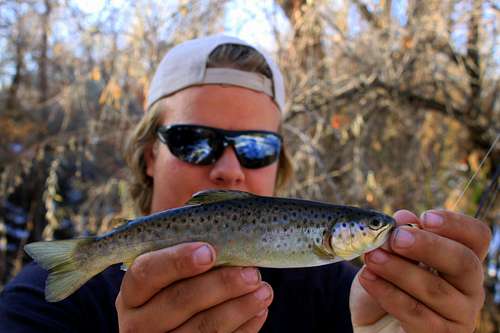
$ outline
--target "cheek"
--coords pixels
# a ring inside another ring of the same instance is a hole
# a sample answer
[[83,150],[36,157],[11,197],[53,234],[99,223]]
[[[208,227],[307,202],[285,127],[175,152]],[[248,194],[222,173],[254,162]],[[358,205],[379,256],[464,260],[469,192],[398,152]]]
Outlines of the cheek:
[[246,177],[246,184],[249,190],[250,191],[259,195],[270,196],[274,195],[276,177],[277,175],[277,163],[264,168],[253,170],[247,170]]
[[[168,184],[170,186],[170,190],[177,191],[182,190],[182,188],[190,188],[190,183],[197,182],[206,177],[206,173],[203,168],[192,166],[180,160],[169,153],[164,153],[159,155],[154,167],[155,177],[155,183],[160,186],[164,186]],[[183,186],[180,188],[176,186],[181,185]]]
[[192,166],[181,161],[167,152],[163,152],[158,155],[154,164],[153,201],[153,209],[157,210],[175,207],[182,205],[191,197],[192,193],[197,191],[200,184],[205,184],[207,177],[207,171],[203,168]]

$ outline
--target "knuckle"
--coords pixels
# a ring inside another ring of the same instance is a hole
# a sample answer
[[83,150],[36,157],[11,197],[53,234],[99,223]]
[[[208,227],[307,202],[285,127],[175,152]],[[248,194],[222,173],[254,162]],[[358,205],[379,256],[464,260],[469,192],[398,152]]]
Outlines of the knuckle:
[[478,301],[479,312],[481,308],[482,308],[485,302],[486,298],[486,294],[484,288],[480,288],[479,294],[478,297],[479,303]]
[[[234,332],[237,333],[254,333],[258,332],[258,328],[253,326],[256,326],[254,325],[253,324],[251,328],[249,325],[244,325],[244,326],[237,329],[238,330]],[[261,324],[260,324],[259,327],[263,325]]]
[[263,282],[263,286],[264,284],[268,290],[270,294],[269,298],[268,298],[264,301],[270,301],[274,299],[274,291],[272,287],[269,283],[265,282]]
[[149,254],[145,254],[138,257],[134,260],[134,262],[127,272],[128,273],[130,272],[131,275],[134,279],[135,280],[139,281],[143,281],[147,280],[149,275],[150,275],[151,263],[151,257]]
[[393,287],[388,285],[384,285],[386,286],[382,286],[382,289],[383,297],[380,298],[387,299],[395,299],[400,300],[401,296],[399,291]]
[[430,232],[425,231],[420,232],[420,233],[425,240],[430,244],[426,247],[427,253],[431,255],[434,255],[434,251],[438,248],[443,247],[443,244],[441,243],[441,239],[435,235],[430,233]]
[[117,298],[115,300],[115,308],[117,309],[117,313],[121,313],[123,310],[123,301],[122,294],[123,293],[119,292]]
[[418,301],[414,299],[411,299],[409,305],[409,312],[412,318],[413,317],[418,317],[420,318],[424,316],[425,310],[425,306],[421,303]]
[[420,250],[422,251],[422,255],[426,258],[431,258],[435,257],[435,253],[436,249],[444,248],[443,247],[442,239],[436,235],[430,232],[423,230],[417,230],[415,233],[417,237],[417,241],[419,237],[421,241],[419,242],[420,246]]
[[171,304],[171,308],[177,308],[182,309],[186,308],[190,302],[190,300],[194,299],[192,288],[188,288],[185,284],[181,283],[168,289],[168,291],[165,295],[166,300],[165,300],[167,304]]
[[119,329],[120,333],[128,333],[139,332],[139,327],[132,325],[124,323],[123,325],[120,325]]
[[425,319],[420,321],[424,322],[425,320],[425,325],[427,328],[426,332],[445,333],[460,333],[456,331],[456,327],[452,327],[447,321],[442,319],[441,317],[432,315],[428,315]]
[[196,326],[196,331],[202,333],[216,333],[220,332],[219,326],[215,317],[214,316],[202,315],[199,320]]
[[182,256],[177,253],[176,253],[172,259],[173,263],[173,266],[176,272],[180,274],[185,274],[190,272],[193,270],[193,266],[192,261],[189,256]]
[[451,296],[452,292],[451,288],[450,287],[446,281],[440,278],[435,281],[431,283],[426,284],[426,292],[429,297],[434,299],[436,298],[447,297]]
[[139,332],[143,331],[143,326],[134,319],[127,310],[123,303],[123,298],[120,291],[115,301],[115,305],[116,307],[118,320],[119,330],[120,333]]
[[440,325],[443,327],[438,331],[445,333],[457,333],[456,330],[456,328],[446,324],[442,324],[444,325]]
[[224,290],[232,290],[235,288],[237,279],[235,273],[238,273],[233,269],[222,269],[218,271],[218,276],[220,283]]
[[490,228],[487,224],[480,221],[479,222],[478,224],[477,224],[481,233],[482,238],[487,239],[485,240],[491,241],[492,235],[491,229]]
[[477,285],[480,288],[477,288],[484,292],[483,290],[483,286],[485,281],[485,276],[484,267],[483,267],[481,262],[479,262],[479,272],[477,273],[478,275],[478,281],[479,281]]
[[492,233],[490,228],[487,224],[480,221],[479,220],[478,226],[479,224],[480,236],[483,241],[484,239],[485,249],[489,245],[492,239]]
[[459,266],[460,271],[464,274],[468,274],[480,272],[482,271],[482,267],[481,262],[480,262],[478,257],[468,248],[464,246],[460,247],[462,248],[461,252],[459,256],[459,262],[460,268]]
[[135,320],[134,320],[128,316],[121,316],[123,317],[119,317],[119,332],[122,333],[130,333],[134,332],[135,333],[144,331],[144,327],[140,323]]

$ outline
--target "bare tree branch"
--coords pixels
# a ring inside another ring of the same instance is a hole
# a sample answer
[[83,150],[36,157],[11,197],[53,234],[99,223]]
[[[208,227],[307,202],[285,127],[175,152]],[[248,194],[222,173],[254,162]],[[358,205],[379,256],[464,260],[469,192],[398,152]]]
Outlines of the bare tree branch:
[[354,4],[355,3],[358,8],[360,12],[367,22],[371,24],[374,28],[380,29],[382,28],[382,24],[380,23],[380,19],[375,15],[377,14],[372,13],[364,3],[359,0],[352,0]]
[[465,63],[465,68],[469,76],[469,85],[471,90],[469,111],[474,119],[479,113],[481,108],[480,104],[481,86],[480,63],[479,44],[479,24],[481,13],[481,6],[482,2],[479,0],[473,0],[473,6],[468,25],[467,56]]

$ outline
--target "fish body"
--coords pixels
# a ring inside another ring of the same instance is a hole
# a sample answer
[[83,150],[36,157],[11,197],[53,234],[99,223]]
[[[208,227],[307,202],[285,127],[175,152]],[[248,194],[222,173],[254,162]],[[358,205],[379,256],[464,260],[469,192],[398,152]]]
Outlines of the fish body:
[[24,248],[39,264],[50,272],[46,286],[46,297],[48,301],[57,301],[65,298],[77,289],[90,278],[113,264],[122,263],[128,267],[136,257],[144,253],[186,242],[199,241],[210,243],[216,249],[216,265],[251,266],[280,268],[317,266],[354,258],[383,244],[395,223],[392,217],[378,212],[355,207],[334,205],[313,201],[259,196],[244,192],[210,190],[196,194],[185,206],[134,219],[101,236],[71,240],[30,243]]

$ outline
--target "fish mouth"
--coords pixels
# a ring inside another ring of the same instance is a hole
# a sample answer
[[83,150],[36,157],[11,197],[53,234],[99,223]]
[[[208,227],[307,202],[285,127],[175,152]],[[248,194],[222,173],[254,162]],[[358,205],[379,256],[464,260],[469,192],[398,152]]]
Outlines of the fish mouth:
[[374,247],[372,248],[376,248],[380,246],[386,241],[388,237],[387,237],[391,230],[394,228],[395,224],[388,224],[375,236],[374,241]]
[[[393,218],[389,218],[389,221],[375,237],[374,242],[378,244],[378,246],[377,247],[387,240],[387,237],[386,237],[390,232],[392,230],[395,228],[396,224],[395,220]],[[382,236],[383,240],[380,239]],[[377,243],[379,243],[380,241],[380,244]]]

